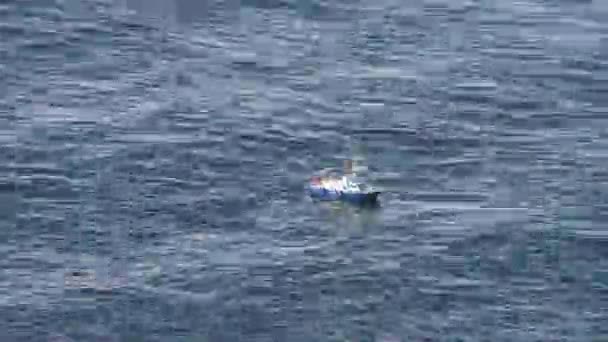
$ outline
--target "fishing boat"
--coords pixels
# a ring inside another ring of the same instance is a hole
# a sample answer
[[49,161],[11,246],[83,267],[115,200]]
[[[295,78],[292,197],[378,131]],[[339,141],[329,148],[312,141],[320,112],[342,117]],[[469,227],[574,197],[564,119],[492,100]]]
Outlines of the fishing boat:
[[376,203],[381,192],[370,185],[362,182],[356,181],[352,169],[352,161],[345,161],[345,174],[341,176],[331,175],[326,175],[327,172],[321,172],[321,175],[314,175],[310,180],[308,187],[310,196],[315,199],[327,201],[340,201],[358,204],[372,204]]

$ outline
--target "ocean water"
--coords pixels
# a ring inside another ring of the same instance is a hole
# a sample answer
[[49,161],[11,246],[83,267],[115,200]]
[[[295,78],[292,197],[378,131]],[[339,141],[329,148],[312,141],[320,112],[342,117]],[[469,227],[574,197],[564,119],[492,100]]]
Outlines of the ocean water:
[[[414,1],[232,0],[222,1],[172,0],[0,0],[0,341],[604,341],[608,336],[608,2],[553,0],[420,0]],[[310,175],[321,168],[338,166],[349,156],[363,160],[369,178],[384,189],[379,208],[369,209],[309,201],[303,188]]]

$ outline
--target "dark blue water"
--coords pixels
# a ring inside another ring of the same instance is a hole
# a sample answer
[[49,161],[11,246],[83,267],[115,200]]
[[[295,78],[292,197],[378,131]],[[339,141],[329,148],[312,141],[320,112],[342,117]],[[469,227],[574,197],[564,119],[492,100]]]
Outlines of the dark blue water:
[[[608,2],[552,0],[395,1],[247,0],[238,1],[154,0],[0,1],[0,341],[605,341],[608,334]],[[385,189],[380,208],[373,210],[311,203],[303,192],[303,184],[314,170],[340,165],[350,155],[365,160],[369,177]]]

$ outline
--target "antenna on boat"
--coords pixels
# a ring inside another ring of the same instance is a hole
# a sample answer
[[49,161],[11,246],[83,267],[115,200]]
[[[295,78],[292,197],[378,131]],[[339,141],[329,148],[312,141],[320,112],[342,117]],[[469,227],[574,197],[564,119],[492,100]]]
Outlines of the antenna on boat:
[[346,150],[347,150],[345,158],[343,170],[346,175],[346,173],[350,176],[356,177],[367,176],[368,170],[365,154],[365,149],[361,142],[353,136],[348,136],[346,139]]
[[349,175],[349,176],[353,174],[353,163],[352,159],[345,159],[343,165],[343,171],[345,175]]

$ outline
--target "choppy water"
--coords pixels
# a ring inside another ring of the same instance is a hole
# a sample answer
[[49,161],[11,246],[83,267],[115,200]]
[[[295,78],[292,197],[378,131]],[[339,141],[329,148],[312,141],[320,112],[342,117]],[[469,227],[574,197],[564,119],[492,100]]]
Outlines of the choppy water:
[[[10,1],[0,1],[0,171],[0,341],[596,341],[608,339],[608,1],[403,1],[237,0],[221,2],[188,0]],[[340,158],[355,154],[365,157],[371,176],[387,191],[378,210],[312,204],[301,191],[312,171],[342,163]]]

